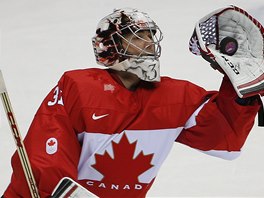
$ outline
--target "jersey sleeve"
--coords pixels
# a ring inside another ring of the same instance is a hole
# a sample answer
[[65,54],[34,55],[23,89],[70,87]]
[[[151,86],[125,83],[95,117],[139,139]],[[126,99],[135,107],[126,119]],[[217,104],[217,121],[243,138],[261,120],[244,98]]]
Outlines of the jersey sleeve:
[[207,154],[230,160],[234,159],[240,155],[240,151],[246,140],[254,123],[255,117],[260,107],[257,101],[253,104],[244,106],[237,103],[236,100],[237,96],[230,82],[227,78],[224,78],[219,91],[211,95],[190,117],[181,133],[178,137],[176,141],[201,151]]
[[[42,103],[36,114],[25,138],[24,142],[30,161],[38,189],[41,197],[49,197],[53,189],[62,177],[67,176],[73,179],[77,179],[77,169],[80,152],[80,145],[70,121],[67,110],[64,104],[66,96],[69,95],[67,87],[64,77],[62,77],[58,84],[47,96]],[[30,193],[27,184],[17,152],[16,151],[11,160],[13,171],[11,181],[3,197],[30,197]]]

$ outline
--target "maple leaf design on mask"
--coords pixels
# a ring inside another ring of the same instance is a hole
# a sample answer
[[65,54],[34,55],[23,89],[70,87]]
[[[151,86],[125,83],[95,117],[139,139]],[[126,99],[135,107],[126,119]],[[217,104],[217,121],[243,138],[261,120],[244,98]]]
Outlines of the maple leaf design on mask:
[[102,181],[108,181],[114,183],[120,183],[118,184],[124,183],[139,182],[137,177],[154,166],[151,163],[154,153],[145,155],[142,150],[134,159],[135,148],[136,148],[137,141],[130,143],[125,133],[121,139],[118,143],[112,141],[113,152],[114,154],[114,158],[111,157],[107,151],[103,155],[95,154],[96,163],[91,166],[104,175]]

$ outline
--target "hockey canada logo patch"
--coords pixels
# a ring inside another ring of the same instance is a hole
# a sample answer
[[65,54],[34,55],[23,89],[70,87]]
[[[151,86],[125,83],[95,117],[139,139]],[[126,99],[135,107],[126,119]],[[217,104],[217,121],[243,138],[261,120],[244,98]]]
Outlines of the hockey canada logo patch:
[[56,153],[58,149],[58,142],[56,138],[49,138],[46,142],[46,153],[51,155]]

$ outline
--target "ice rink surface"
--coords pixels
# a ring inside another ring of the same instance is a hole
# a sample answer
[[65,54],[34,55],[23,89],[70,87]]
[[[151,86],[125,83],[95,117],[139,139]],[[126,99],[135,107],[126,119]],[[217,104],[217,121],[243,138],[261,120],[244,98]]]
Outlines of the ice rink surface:
[[[164,34],[164,39],[162,43],[161,74],[176,78],[189,80],[209,90],[218,89],[221,82],[222,75],[209,67],[208,63],[201,58],[190,53],[188,49],[188,43],[195,24],[202,17],[216,9],[232,4],[242,8],[246,10],[264,25],[264,0],[204,0],[200,1],[194,0],[187,0],[183,1],[169,0],[156,1],[150,0],[68,0],[55,0],[51,1],[45,0],[0,0],[0,68],[3,73],[20,130],[24,137],[35,113],[41,102],[49,91],[53,88],[64,71],[81,68],[100,67],[96,65],[90,38],[94,35],[98,21],[115,8],[128,7],[135,7],[148,13],[157,22]],[[255,125],[243,149],[242,156],[233,161],[227,161],[209,156],[176,143],[162,168],[152,188],[148,193],[148,197],[192,197],[196,196],[203,197],[264,197],[264,128],[260,128]],[[10,159],[16,148],[1,103],[0,112],[0,195],[4,191],[9,182],[11,173]]]

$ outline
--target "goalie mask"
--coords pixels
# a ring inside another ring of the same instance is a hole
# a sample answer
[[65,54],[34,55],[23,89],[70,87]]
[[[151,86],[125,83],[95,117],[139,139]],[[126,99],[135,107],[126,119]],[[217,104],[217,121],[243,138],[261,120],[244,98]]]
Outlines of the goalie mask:
[[201,55],[206,60],[211,63],[211,66],[215,69],[217,69],[228,76],[239,97],[243,98],[259,94],[264,94],[264,48],[263,41],[264,43],[264,29],[260,23],[245,11],[235,6],[229,6],[218,10],[217,10],[200,19],[196,25],[192,36],[189,43],[189,48],[191,52],[197,55]]
[[[147,81],[160,81],[159,60],[161,52],[160,42],[162,39],[162,34],[159,28],[156,24],[146,13],[138,11],[139,10],[128,8],[120,9],[114,10],[114,12],[102,19],[99,23],[96,31],[96,35],[92,38],[94,50],[97,63],[119,71],[126,71],[135,74],[141,79]],[[143,47],[132,42],[134,38],[138,39],[145,43]],[[147,40],[141,36],[142,31],[147,31],[150,37],[151,38]],[[128,49],[132,47],[132,48],[136,49],[136,53],[129,53]],[[131,35],[128,38],[127,35]]]

